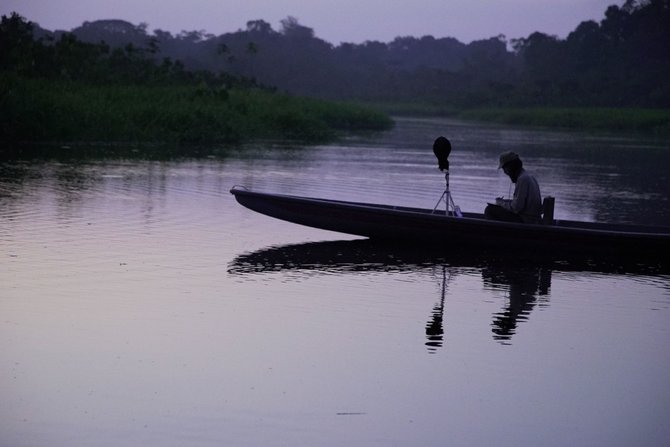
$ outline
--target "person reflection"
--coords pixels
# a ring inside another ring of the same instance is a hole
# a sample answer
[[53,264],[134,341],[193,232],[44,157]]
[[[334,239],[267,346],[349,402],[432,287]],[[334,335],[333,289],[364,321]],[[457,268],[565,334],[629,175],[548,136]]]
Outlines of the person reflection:
[[494,269],[487,267],[482,272],[484,283],[493,286],[508,286],[509,300],[504,310],[494,314],[492,325],[493,338],[503,344],[508,344],[515,332],[519,323],[527,320],[531,311],[539,301],[546,303],[551,283],[551,270],[540,267],[528,267],[501,269]]

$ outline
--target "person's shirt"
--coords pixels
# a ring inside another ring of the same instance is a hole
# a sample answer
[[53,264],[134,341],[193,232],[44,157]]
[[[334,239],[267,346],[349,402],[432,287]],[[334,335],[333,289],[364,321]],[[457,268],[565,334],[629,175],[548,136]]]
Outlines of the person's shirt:
[[539,185],[536,179],[531,175],[522,169],[517,179],[514,192],[513,198],[509,205],[511,211],[519,215],[525,223],[539,223],[541,219],[542,207],[542,202]]

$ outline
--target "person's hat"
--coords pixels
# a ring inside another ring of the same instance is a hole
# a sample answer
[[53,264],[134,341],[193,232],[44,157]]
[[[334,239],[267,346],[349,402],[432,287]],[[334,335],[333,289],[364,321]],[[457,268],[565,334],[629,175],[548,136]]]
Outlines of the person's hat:
[[519,155],[514,152],[510,151],[504,153],[500,155],[498,169],[499,169],[503,168],[506,164],[514,160],[515,160],[519,159]]

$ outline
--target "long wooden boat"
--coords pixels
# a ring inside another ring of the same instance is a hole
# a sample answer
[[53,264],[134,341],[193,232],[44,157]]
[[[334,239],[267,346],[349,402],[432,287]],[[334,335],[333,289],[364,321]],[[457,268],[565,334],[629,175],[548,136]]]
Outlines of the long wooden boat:
[[250,191],[242,187],[234,187],[230,191],[241,205],[262,214],[286,221],[311,227],[397,243],[421,243],[428,247],[465,247],[471,250],[501,250],[552,253],[580,253],[604,255],[609,254],[670,259],[670,227],[663,227],[556,220],[541,224],[531,224],[504,222],[485,219],[483,214],[463,212],[461,217],[441,210],[435,210],[274,194]]

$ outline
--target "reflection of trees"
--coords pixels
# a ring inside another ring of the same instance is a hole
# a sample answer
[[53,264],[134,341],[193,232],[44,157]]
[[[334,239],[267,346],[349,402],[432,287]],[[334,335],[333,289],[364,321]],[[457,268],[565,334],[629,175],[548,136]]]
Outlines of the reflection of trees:
[[58,192],[57,199],[59,205],[63,208],[67,208],[76,203],[80,203],[88,190],[94,187],[100,180],[99,176],[91,175],[90,171],[82,168],[78,163],[70,164],[56,165],[53,172],[55,181],[54,190]]
[[551,284],[551,269],[531,266],[516,266],[508,268],[499,268],[485,267],[482,271],[483,280],[485,285],[508,287],[509,300],[504,310],[495,314],[492,326],[493,338],[503,343],[507,343],[515,333],[518,323],[527,320],[530,313],[540,299],[546,302]]

